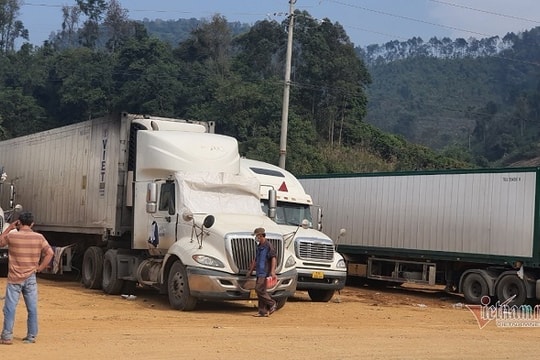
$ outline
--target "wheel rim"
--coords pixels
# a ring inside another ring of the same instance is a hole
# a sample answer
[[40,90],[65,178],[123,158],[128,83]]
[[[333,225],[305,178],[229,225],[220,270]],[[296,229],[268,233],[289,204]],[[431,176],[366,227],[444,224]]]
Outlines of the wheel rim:
[[471,292],[475,297],[479,297],[483,296],[482,289],[482,284],[481,284],[477,281],[475,281],[471,286]]
[[504,294],[506,298],[510,298],[515,295],[515,296],[519,295],[519,291],[518,287],[514,284],[509,284],[511,285],[506,286]]
[[173,292],[177,298],[181,298],[184,294],[184,286],[185,280],[183,276],[180,272],[176,272],[173,277],[172,282],[172,288]]

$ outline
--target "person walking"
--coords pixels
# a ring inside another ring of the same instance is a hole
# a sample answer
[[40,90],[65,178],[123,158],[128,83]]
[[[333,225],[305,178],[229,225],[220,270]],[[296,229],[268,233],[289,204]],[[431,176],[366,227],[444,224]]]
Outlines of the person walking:
[[276,311],[277,307],[276,301],[271,298],[267,291],[266,277],[270,276],[275,279],[276,277],[276,265],[277,263],[275,250],[271,243],[267,241],[265,230],[264,228],[256,228],[253,233],[253,234],[258,242],[255,259],[251,262],[250,267],[246,275],[250,276],[255,269],[256,273],[256,282],[255,289],[258,299],[258,313],[253,315],[257,317],[266,317]]
[[[3,312],[4,316],[3,328],[0,337],[0,344],[8,345],[12,344],[16,308],[22,293],[27,310],[27,335],[23,339],[23,343],[35,343],[38,332],[38,316],[37,312],[38,292],[36,277],[36,273],[44,270],[50,263],[54,255],[53,250],[43,235],[33,231],[34,217],[31,212],[22,212],[17,221],[12,222],[0,236],[0,247],[8,245],[9,267]],[[16,227],[19,231],[13,231]],[[43,261],[39,261],[43,255]]]

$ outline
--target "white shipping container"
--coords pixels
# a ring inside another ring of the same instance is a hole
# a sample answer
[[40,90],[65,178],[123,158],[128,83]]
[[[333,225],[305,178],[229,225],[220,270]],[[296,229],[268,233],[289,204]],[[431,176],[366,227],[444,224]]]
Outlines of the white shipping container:
[[[119,198],[123,193],[123,177],[119,177],[119,173],[125,170],[125,165],[120,157],[120,119],[100,118],[26,136],[0,142],[0,163],[9,175],[9,179],[16,185],[16,202],[35,214],[37,227],[43,230],[84,233],[103,233],[104,228],[114,229]],[[2,196],[2,203],[7,205],[8,195],[5,187]],[[47,224],[46,229],[39,224]]]
[[347,229],[347,235],[341,239],[339,245],[402,250],[444,252],[470,254],[533,257],[534,225],[537,172],[531,171],[441,173],[401,174],[372,174],[345,176],[304,178],[300,180],[306,191],[312,195],[315,204],[321,205],[324,211],[323,232],[335,236],[341,228]]

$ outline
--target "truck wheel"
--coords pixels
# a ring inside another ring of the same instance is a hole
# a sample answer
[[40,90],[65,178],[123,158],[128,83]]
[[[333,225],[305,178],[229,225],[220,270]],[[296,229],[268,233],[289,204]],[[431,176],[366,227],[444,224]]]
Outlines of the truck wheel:
[[124,284],[124,280],[117,278],[118,271],[117,266],[117,251],[113,250],[108,250],[104,256],[103,263],[102,286],[104,292],[108,294],[115,295],[120,294]]
[[335,291],[333,290],[310,289],[309,291],[308,289],[308,293],[310,297],[313,302],[328,302],[333,296]]
[[85,251],[83,259],[82,272],[82,280],[83,284],[86,288],[93,289],[99,289],[102,284],[103,258],[103,253],[102,249],[96,246],[91,246]]
[[506,305],[513,306],[513,305],[520,306],[525,303],[527,297],[526,292],[526,288],[524,282],[515,275],[504,275],[500,280],[497,285],[496,291],[498,299],[501,303],[505,301],[515,295],[515,298],[510,302]]
[[168,294],[170,306],[175,310],[190,311],[196,307],[197,299],[189,294],[190,293],[187,275],[184,265],[179,261],[175,261],[170,268],[168,279]]
[[489,296],[489,290],[488,285],[484,278],[480,274],[472,273],[467,275],[463,281],[462,289],[464,297],[467,303],[476,304],[481,304],[481,299],[485,296]]
[[285,298],[282,298],[274,299],[276,302],[276,309],[280,309],[286,304],[287,300],[286,296]]

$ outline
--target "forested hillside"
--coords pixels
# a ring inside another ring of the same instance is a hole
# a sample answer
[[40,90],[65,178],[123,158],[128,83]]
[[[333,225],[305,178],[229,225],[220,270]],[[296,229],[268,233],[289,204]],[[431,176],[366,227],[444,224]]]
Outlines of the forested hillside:
[[[3,41],[0,50],[0,128],[3,139],[80,121],[115,111],[125,111],[216,122],[217,132],[234,136],[239,142],[242,155],[276,164],[279,153],[285,48],[287,44],[286,22],[260,21],[246,31],[234,31],[238,26],[217,15],[191,29],[188,36],[177,44],[150,34],[143,23],[132,21],[117,0],[103,1],[76,0],[75,5],[63,7],[63,21],[57,34],[40,47],[26,43],[16,50],[13,41],[29,37],[23,24],[16,19],[18,0],[11,0],[8,7],[0,5],[0,30]],[[364,121],[368,102],[367,91],[372,79],[363,61],[357,56],[347,35],[341,26],[330,21],[318,22],[305,13],[297,12],[293,50],[293,68],[288,128],[287,168],[297,174],[329,172],[371,171],[460,167],[468,164],[438,154],[423,146],[408,143],[401,137],[385,133]]]
[[368,68],[373,80],[367,91],[369,101],[366,121],[386,131],[403,136],[408,140],[472,161],[478,166],[506,166],[540,156],[539,142],[540,134],[540,27],[518,34],[508,34],[501,40],[492,38],[468,43],[463,39],[440,41],[431,41],[427,44],[417,40],[400,44],[392,42],[387,45],[360,51],[369,63]]

